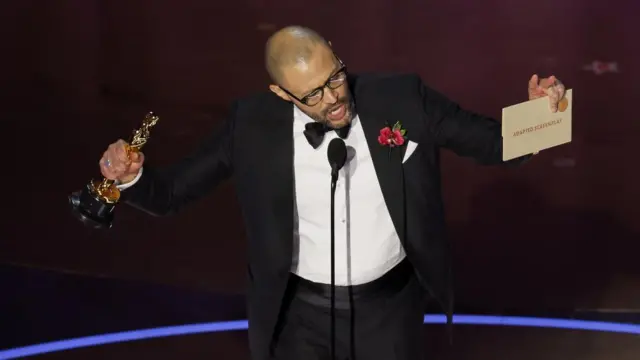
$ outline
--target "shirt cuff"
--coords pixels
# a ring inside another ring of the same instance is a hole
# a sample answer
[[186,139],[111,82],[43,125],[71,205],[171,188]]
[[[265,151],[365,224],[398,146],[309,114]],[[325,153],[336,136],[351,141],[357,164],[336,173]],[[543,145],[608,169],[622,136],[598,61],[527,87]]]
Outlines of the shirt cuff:
[[139,180],[142,175],[143,171],[143,168],[140,168],[139,172],[133,180],[125,184],[116,184],[116,187],[121,191],[126,189],[134,185]]

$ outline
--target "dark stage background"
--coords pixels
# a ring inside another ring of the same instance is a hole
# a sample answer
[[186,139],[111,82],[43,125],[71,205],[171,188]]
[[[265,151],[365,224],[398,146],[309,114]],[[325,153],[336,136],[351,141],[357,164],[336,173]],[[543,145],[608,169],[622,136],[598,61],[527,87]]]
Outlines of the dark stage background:
[[[140,281],[227,294],[243,294],[246,249],[243,228],[232,187],[227,184],[180,215],[169,218],[154,218],[120,205],[114,230],[103,233],[89,231],[70,217],[66,195],[99,174],[97,163],[108,143],[129,135],[149,109],[162,117],[144,154],[155,163],[169,163],[186,154],[204,134],[215,127],[233,97],[267,89],[268,81],[262,62],[263,43],[274,29],[294,23],[313,27],[328,37],[353,72],[372,70],[418,72],[427,83],[474,110],[498,117],[502,107],[526,100],[526,85],[531,74],[556,75],[574,90],[574,142],[542,153],[523,169],[483,168],[445,152],[443,156],[445,195],[451,239],[456,250],[457,300],[460,306],[493,313],[514,310],[532,313],[562,309],[640,309],[640,225],[636,209],[640,198],[637,141],[640,128],[637,113],[640,48],[637,44],[639,3],[629,0],[516,2],[503,0],[470,1],[327,1],[320,3],[260,0],[225,2],[203,0],[161,1],[44,1],[4,1],[0,6],[2,124],[4,201],[0,240],[0,263],[87,275]],[[621,72],[599,75],[582,68],[594,60],[616,61]]]

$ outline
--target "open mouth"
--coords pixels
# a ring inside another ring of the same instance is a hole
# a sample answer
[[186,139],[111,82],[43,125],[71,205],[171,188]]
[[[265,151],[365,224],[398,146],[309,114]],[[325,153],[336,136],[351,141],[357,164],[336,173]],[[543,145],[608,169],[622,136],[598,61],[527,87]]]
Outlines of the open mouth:
[[346,108],[345,104],[342,104],[331,110],[327,113],[327,118],[331,121],[336,121],[340,120],[345,116],[346,112]]

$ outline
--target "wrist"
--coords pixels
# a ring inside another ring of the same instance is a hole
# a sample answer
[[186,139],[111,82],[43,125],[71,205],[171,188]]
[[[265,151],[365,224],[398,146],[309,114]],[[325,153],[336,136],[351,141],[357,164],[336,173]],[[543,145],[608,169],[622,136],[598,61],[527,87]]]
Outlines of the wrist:
[[137,173],[135,174],[129,175],[118,179],[118,185],[125,185],[131,182],[137,177]]
[[124,190],[131,186],[135,185],[135,184],[140,178],[142,174],[144,168],[140,168],[138,172],[135,174],[128,175],[118,180],[117,184],[116,185],[120,190]]

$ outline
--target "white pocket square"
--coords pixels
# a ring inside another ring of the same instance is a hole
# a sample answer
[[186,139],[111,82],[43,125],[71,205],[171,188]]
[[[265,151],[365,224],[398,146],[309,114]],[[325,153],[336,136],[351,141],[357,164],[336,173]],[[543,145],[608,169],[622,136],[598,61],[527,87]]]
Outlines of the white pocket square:
[[419,144],[410,140],[407,143],[407,145],[403,160],[402,159],[402,163],[405,163],[413,153],[416,149],[418,145]]

